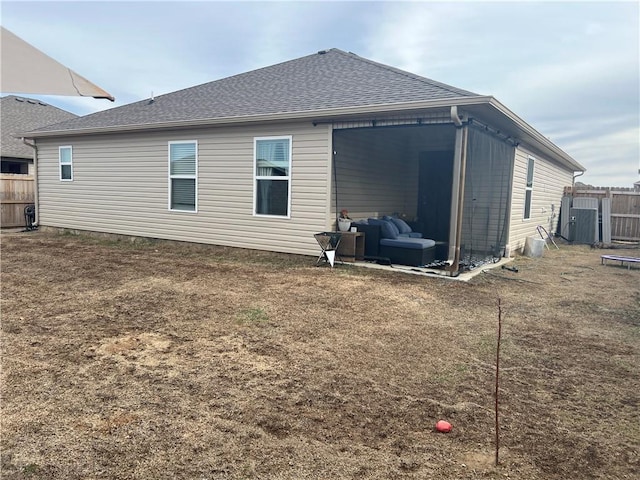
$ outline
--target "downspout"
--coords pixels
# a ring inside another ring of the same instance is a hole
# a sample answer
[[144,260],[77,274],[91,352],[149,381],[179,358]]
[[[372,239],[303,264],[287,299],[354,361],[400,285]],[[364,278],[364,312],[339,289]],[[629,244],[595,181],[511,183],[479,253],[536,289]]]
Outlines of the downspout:
[[35,224],[38,225],[40,221],[39,211],[38,178],[38,151],[36,143],[29,143],[26,138],[22,137],[21,139],[24,144],[30,147],[34,150],[33,163],[34,161],[34,192],[35,218]]
[[576,177],[577,178],[583,175],[584,175],[585,171],[582,171],[578,173],[574,175],[573,174],[572,185],[572,189],[574,188],[575,184]]
[[451,106],[450,114],[453,122],[456,127],[459,128],[463,126],[463,123],[458,114],[457,106],[453,105],[455,106]]
[[336,161],[337,151],[332,150],[332,157],[333,163],[332,161],[333,175],[334,190],[335,206],[335,227],[337,232],[339,230],[338,226],[339,220],[338,222],[339,217],[338,208],[338,183],[337,168]]
[[450,221],[448,266],[447,268],[451,276],[457,276],[459,272],[460,250],[462,223],[466,161],[467,137],[467,126],[464,125],[458,114],[456,106],[451,106],[451,118],[456,128],[456,132],[454,156],[453,181],[452,188]]
[[462,143],[462,153],[460,173],[460,178],[459,197],[457,217],[456,243],[455,260],[451,268],[453,276],[457,276],[459,271],[460,251],[462,235],[463,212],[464,200],[464,194],[466,174],[467,149],[468,139],[468,126],[465,125],[462,129],[463,134]]

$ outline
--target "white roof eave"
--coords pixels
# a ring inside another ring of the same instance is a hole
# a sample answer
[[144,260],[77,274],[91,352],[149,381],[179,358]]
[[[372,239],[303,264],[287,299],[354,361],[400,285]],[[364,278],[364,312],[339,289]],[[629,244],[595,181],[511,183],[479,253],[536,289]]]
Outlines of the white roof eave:
[[21,137],[32,139],[129,132],[165,130],[248,123],[257,123],[306,119],[314,121],[336,120],[348,117],[376,114],[387,112],[395,112],[444,108],[454,106],[485,110],[489,108],[488,112],[498,113],[512,125],[518,133],[520,140],[543,151],[557,161],[577,171],[585,171],[584,167],[492,96],[476,96],[413,102],[408,102],[325,109],[321,110],[289,112],[187,120],[165,122],[82,128],[70,130],[35,131],[20,134]]
[[186,120],[151,123],[122,125],[102,127],[93,127],[61,130],[33,131],[21,133],[20,137],[31,138],[37,138],[54,137],[136,131],[187,128],[203,126],[236,124],[308,119],[315,119],[319,120],[357,115],[395,111],[426,109],[448,107],[454,105],[472,105],[486,103],[492,97],[482,97],[462,97],[458,99],[447,99],[431,101],[392,103],[352,107],[331,108],[320,110],[308,110],[292,112],[282,112],[266,114],[248,115]]

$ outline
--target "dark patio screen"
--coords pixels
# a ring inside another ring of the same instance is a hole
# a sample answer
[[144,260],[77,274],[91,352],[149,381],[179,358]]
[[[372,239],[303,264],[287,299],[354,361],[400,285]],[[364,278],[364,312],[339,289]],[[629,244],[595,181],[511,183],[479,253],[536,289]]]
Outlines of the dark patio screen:
[[471,124],[468,133],[464,194],[461,251],[461,264],[472,265],[503,256],[507,238],[510,209],[510,187],[512,179],[515,150],[514,147],[496,135]]

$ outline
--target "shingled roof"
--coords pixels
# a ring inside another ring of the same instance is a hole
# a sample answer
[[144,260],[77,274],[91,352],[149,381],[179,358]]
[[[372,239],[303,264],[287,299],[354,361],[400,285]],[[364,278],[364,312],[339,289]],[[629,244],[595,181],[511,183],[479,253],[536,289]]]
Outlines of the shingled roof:
[[0,98],[1,153],[2,157],[23,158],[33,159],[33,149],[23,143],[20,139],[14,136],[23,132],[58,123],[71,119],[78,118],[75,114],[47,104],[39,100],[11,95]]
[[46,127],[38,131],[65,131],[159,124],[174,122],[221,119],[300,112],[315,112],[333,108],[356,107],[468,97],[478,97],[474,93],[447,85],[336,49],[332,49],[293,60],[156,97],[89,115],[54,126]]

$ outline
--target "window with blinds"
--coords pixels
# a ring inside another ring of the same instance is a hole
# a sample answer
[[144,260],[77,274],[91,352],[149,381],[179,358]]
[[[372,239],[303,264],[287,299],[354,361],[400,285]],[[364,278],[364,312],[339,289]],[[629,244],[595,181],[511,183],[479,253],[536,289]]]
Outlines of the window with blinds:
[[59,175],[60,181],[73,181],[72,146],[59,146]]
[[254,139],[254,170],[255,174],[254,189],[254,215],[280,216],[288,217],[290,212],[291,162],[291,136],[284,137],[263,137]]
[[169,210],[188,211],[193,212],[197,211],[197,141],[175,141],[169,143]]
[[524,213],[524,219],[530,219],[531,217],[532,194],[533,186],[534,164],[534,158],[530,157],[528,159],[528,164],[526,182],[525,196]]

